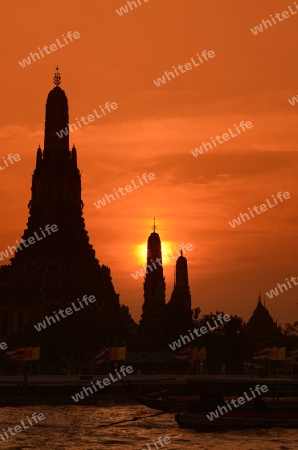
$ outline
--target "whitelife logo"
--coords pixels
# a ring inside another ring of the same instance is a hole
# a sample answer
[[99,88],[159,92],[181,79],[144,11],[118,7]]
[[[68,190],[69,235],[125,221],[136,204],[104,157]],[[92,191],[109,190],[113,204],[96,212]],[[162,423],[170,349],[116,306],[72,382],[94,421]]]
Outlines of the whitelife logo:
[[[68,40],[66,39],[68,38],[70,42],[74,42],[72,38],[77,39],[81,38],[80,37],[80,33],[76,31],[73,34],[70,30],[67,34],[67,38],[65,38],[63,34],[62,36],[63,40],[64,40],[65,44],[61,44],[58,38],[56,41],[59,46],[59,47],[54,43],[49,46],[44,46],[42,50],[38,47],[39,54],[30,52],[29,56],[21,61],[18,62],[21,66],[23,69],[27,65],[29,66],[31,63],[31,59],[34,63],[36,60],[35,58],[41,59],[40,54],[43,58],[45,56],[43,52],[44,50],[46,54],[50,54],[58,49],[64,47],[69,44]],[[50,48],[50,50],[47,49]]]
[[[56,319],[52,316],[46,316],[44,321],[40,322],[36,325],[34,325],[35,329],[39,332],[43,329],[47,329],[46,328],[48,324],[49,326],[53,323],[56,323],[56,320],[61,321],[58,315],[59,313],[62,318],[66,318],[68,316],[73,314],[73,312],[78,311],[84,308],[82,304],[83,301],[87,307],[88,306],[90,301],[90,303],[94,303],[96,301],[96,297],[93,295],[89,295],[91,296],[84,295],[82,299],[82,303],[79,299],[77,299],[79,304],[80,304],[81,308],[76,308],[76,305],[72,301],[73,310],[70,306],[65,309],[66,310],[60,309],[57,315],[56,311],[53,311],[53,314],[55,314]],[[65,313],[67,315],[64,315],[64,311]],[[52,323],[51,322],[52,319]]]
[[[136,1],[127,1],[126,6],[120,7],[120,9],[116,11],[119,16],[123,16],[123,14],[125,14],[129,12],[128,6],[131,10],[138,8]],[[140,7],[141,6],[144,4],[140,1],[142,0],[137,0]],[[146,3],[150,0],[143,0],[144,3]],[[132,8],[132,3],[134,6],[134,8]]]
[[[222,416],[225,413],[223,412],[227,413],[232,410],[232,407],[230,403],[232,403],[232,404],[234,408],[238,408],[239,406],[244,404],[248,401],[250,401],[256,398],[255,392],[251,387],[250,389],[252,397],[251,398],[246,394],[248,393],[244,392],[244,397],[239,397],[238,399],[234,400],[235,399],[230,400],[230,402],[226,400],[226,405],[224,406],[218,406],[216,410],[211,412],[205,416],[211,421],[215,420],[214,419],[219,417],[219,411]],[[264,393],[268,392],[268,387],[269,386],[265,385],[260,386],[258,383],[254,388],[258,396],[262,394],[260,393]]]
[[295,106],[296,102],[298,105],[298,94],[296,97],[292,97],[292,99],[288,99],[288,102],[292,105],[290,106]]
[[203,149],[204,149],[206,153],[208,150],[208,145],[210,150],[217,146],[216,142],[215,144],[215,139],[219,144],[223,144],[225,140],[226,141],[230,140],[230,136],[231,137],[233,138],[238,136],[242,132],[238,129],[240,128],[244,131],[253,127],[253,124],[249,121],[245,122],[245,124],[242,120],[239,125],[239,128],[235,123],[234,126],[238,134],[234,134],[230,127],[228,130],[228,133],[225,133],[220,136],[216,135],[214,139],[211,136],[210,138],[213,144],[213,145],[209,142],[202,142],[202,145],[198,148],[197,148],[192,151],[191,152],[194,157],[196,157],[200,154],[204,153]]
[[[155,174],[153,173],[144,173],[141,177],[137,176],[139,183],[139,185],[135,185],[134,180],[131,180],[132,186],[128,184],[124,187],[126,188],[119,187],[116,191],[115,187],[113,190],[115,195],[118,199],[120,198],[117,192],[117,191],[121,193],[122,197],[126,195],[126,193],[132,192],[134,187],[135,190],[143,186],[143,182],[142,182],[141,178],[145,181],[146,184],[148,184],[148,179],[151,181],[155,179]],[[93,203],[96,207],[98,209],[102,208],[100,207],[106,205],[106,203],[105,197],[109,203],[111,203],[110,197],[114,201],[116,200],[113,194],[105,194],[104,198]],[[127,192],[124,192],[124,188],[125,190]]]
[[[19,243],[17,248],[14,246],[8,246],[6,251],[2,252],[0,252],[0,261],[2,261],[4,256],[4,258],[8,258],[9,256],[9,251],[12,256],[14,255],[12,249],[14,249],[15,253],[23,249],[21,246],[22,245],[27,248],[36,242],[35,238],[39,241],[46,237],[48,237],[47,236],[40,226],[41,233],[43,237],[39,237],[37,233],[38,232],[34,232],[34,238],[33,236],[28,238],[27,241],[29,245],[26,244],[26,240],[24,239]],[[48,223],[43,230],[47,231],[48,235],[51,235],[51,232],[55,232],[59,230],[56,224],[51,225],[51,227]],[[17,239],[16,243],[20,242]]]
[[13,159],[16,162],[20,161],[20,159],[21,159],[19,154],[15,154],[15,155],[10,154],[7,156],[7,160],[3,157],[2,158],[4,161],[5,168],[0,165],[0,170],[4,170],[7,167],[9,167],[9,165],[7,161],[9,161],[12,166],[15,163],[11,160]]
[[[180,339],[177,340],[179,341],[175,341],[171,344],[169,344],[169,347],[174,351],[180,348],[193,340],[194,340],[198,337],[201,337],[204,333],[205,335],[208,331],[212,331],[218,327],[231,320],[231,316],[227,314],[224,315],[224,317],[221,313],[217,315],[216,319],[212,317],[215,327],[211,327],[211,326],[208,320],[205,324],[209,327],[203,326],[199,329],[198,328],[194,328],[193,332],[190,330],[188,330],[189,334],[190,334],[191,338],[187,335],[180,335]],[[217,319],[221,323],[219,324],[217,323]],[[193,333],[195,333],[196,337],[194,337]]]
[[[278,288],[280,291],[280,293],[284,293],[283,288],[286,290],[288,290],[286,284],[282,284],[278,283],[276,289],[275,287],[272,291],[271,289],[269,294],[267,291],[266,294],[271,300],[274,296],[278,296],[279,294]],[[295,286],[297,286],[298,284],[296,281],[294,276],[292,276],[290,280],[292,281]],[[289,287],[291,288],[293,287],[287,277],[286,279],[285,279]]]
[[132,366],[126,366],[122,365],[119,370],[121,374],[116,370],[114,375],[117,375],[118,378],[114,379],[113,374],[109,373],[108,376],[109,374],[110,379],[106,377],[102,380],[96,380],[95,384],[91,381],[92,386],[88,387],[83,387],[83,391],[81,391],[77,393],[73,396],[70,397],[76,402],[85,398],[85,394],[88,398],[89,397],[89,393],[92,394],[98,391],[97,387],[94,385],[96,384],[100,389],[104,389],[104,387],[109,386],[112,380],[112,382],[116,382],[122,378],[121,375],[124,377],[134,372],[134,370]]
[[[18,433],[22,432],[24,430],[29,428],[30,427],[26,425],[23,419],[21,422],[20,422],[22,426],[18,425],[11,427],[8,428],[6,432],[4,428],[3,427],[4,434],[7,440],[10,436],[13,436]],[[38,423],[38,420],[41,421],[45,419],[45,415],[42,413],[38,413],[34,412],[31,417],[30,419],[27,415],[26,421],[27,420],[30,426],[32,426]],[[1,433],[0,436],[3,442],[5,439]],[[34,420],[35,424],[31,422],[31,419]],[[9,437],[8,433],[9,431],[10,435]],[[13,433],[12,429],[13,430],[15,431]]]
[[[233,221],[232,222],[228,222],[231,227],[235,229],[236,225],[241,225],[241,221],[246,222],[244,216],[246,216],[247,220],[250,220],[248,213],[240,213],[240,214],[237,219],[233,219]],[[258,207],[254,206],[252,209],[259,215],[263,212],[267,211],[268,208],[266,204],[262,204],[259,206],[260,210],[261,211],[258,211]],[[276,197],[280,200],[281,204],[283,201],[282,197],[286,200],[290,198],[290,196],[289,192],[279,192]],[[269,200],[270,199],[265,199],[270,209],[274,207],[279,204],[276,198],[272,194],[273,200],[275,204],[271,204]],[[249,212],[253,218],[255,217],[253,213],[250,208],[248,208]]]
[[[262,23],[255,27],[250,29],[254,35],[256,35],[264,31],[263,26],[267,29],[268,29],[268,25],[271,27],[284,20],[290,17],[290,15],[288,11],[284,11],[281,13],[276,13],[275,16],[278,20],[278,22],[276,22],[276,21],[272,15],[273,14],[270,15],[271,19],[266,20],[262,20]],[[290,5],[288,8],[289,12],[290,10],[291,15],[293,15],[297,14],[297,11],[293,11]],[[296,2],[294,2],[297,10],[298,6]],[[280,15],[281,16],[283,17],[281,19]]]
[[[169,256],[164,256],[161,260],[161,258],[156,257],[155,262],[151,259],[151,264],[150,264],[145,267],[144,265],[138,270],[134,273],[131,274],[134,279],[136,280],[140,277],[144,277],[145,275],[149,273],[148,270],[149,268],[151,272],[158,267],[155,263],[156,261],[162,268],[162,259],[165,264],[166,263],[170,262],[170,260]],[[184,255],[186,251],[190,251],[194,249],[191,243],[185,245],[184,243],[180,245],[180,249],[178,250],[175,246],[176,250],[177,256],[172,254],[172,252],[171,251],[170,256],[174,262],[175,261],[176,261],[179,256],[181,255],[181,251],[182,251]]]
[[[157,443],[154,439],[152,442],[153,445],[154,443],[154,449],[150,444],[152,443],[147,443],[146,446],[146,448],[142,448],[142,450],[158,450],[163,447],[164,447],[164,444],[168,444],[171,443],[171,439],[167,436],[163,437],[164,436],[160,436],[157,440]],[[160,444],[160,448],[159,446]]]
[[[190,70],[194,67],[201,66],[199,65],[204,63],[204,62],[201,57],[201,56],[206,60],[204,61],[208,61],[208,57],[210,58],[214,58],[215,54],[213,50],[208,51],[204,50],[201,55],[197,54],[198,59],[200,63],[193,58],[191,58],[191,62],[189,62],[183,65],[178,65],[178,69],[179,69],[181,74],[183,74]],[[160,78],[156,78],[158,79],[152,82],[158,87],[159,87],[167,82],[167,80],[169,81],[179,76],[180,75],[178,71],[174,65],[173,69],[176,75],[176,77],[172,71],[169,72],[165,71],[163,76]],[[173,78],[170,78],[170,74],[171,76]]]
[[[73,131],[72,127],[74,127],[76,131],[77,129],[78,131],[77,123],[80,129],[81,127],[82,129],[82,125],[80,121],[82,121],[84,125],[87,125],[95,121],[95,117],[98,119],[104,116],[101,116],[103,115],[99,115],[96,109],[93,110],[94,114],[95,115],[91,114],[87,116],[88,117],[82,116],[80,119],[76,118],[77,124],[73,123],[74,124],[68,124],[66,128],[61,130],[57,132],[56,133],[60,139],[69,134],[69,131]],[[104,106],[104,108],[101,104],[99,107],[105,117],[107,115],[104,109],[105,108],[110,114],[111,110],[114,110],[118,109],[118,106],[116,102],[106,102]]]

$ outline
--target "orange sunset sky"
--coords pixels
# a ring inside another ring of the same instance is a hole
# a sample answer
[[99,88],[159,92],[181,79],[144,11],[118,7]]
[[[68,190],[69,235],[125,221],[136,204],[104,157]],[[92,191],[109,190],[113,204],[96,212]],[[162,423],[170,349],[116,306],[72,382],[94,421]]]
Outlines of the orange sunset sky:
[[[142,279],[134,280],[131,275],[145,262],[139,247],[146,244],[155,216],[161,240],[167,243],[166,251],[173,251],[183,243],[191,243],[194,249],[187,253],[193,307],[201,306],[203,314],[220,310],[248,319],[256,305],[259,291],[264,294],[287,278],[298,275],[297,264],[298,246],[297,235],[298,207],[297,172],[298,104],[291,106],[287,100],[298,94],[298,74],[297,51],[298,13],[255,36],[250,30],[264,19],[295,6],[292,0],[260,2],[177,0],[149,0],[120,17],[115,10],[126,4],[125,0],[44,2],[32,1],[23,3],[19,1],[1,5],[1,91],[0,161],[10,153],[20,155],[21,160],[1,171],[1,225],[0,252],[20,239],[26,226],[31,183],[38,144],[43,148],[45,104],[48,93],[54,86],[52,82],[55,66],[59,65],[62,81],[69,103],[70,123],[77,117],[87,116],[105,102],[117,102],[118,109],[70,134],[70,144],[75,143],[82,177],[82,194],[86,227],[100,263],[110,266],[116,292],[120,293],[120,302],[128,305],[134,319],[139,321],[143,299]],[[298,320],[298,286],[266,302],[272,317],[282,323]],[[124,187],[145,172],[155,174],[156,180],[97,210],[93,203],[115,188]],[[258,206],[280,191],[290,193],[291,198],[234,229],[227,223],[254,206]],[[204,50],[214,50],[215,57],[159,87],[152,82],[174,66],[186,63]],[[195,158],[190,152],[217,134],[221,135],[242,121],[252,121],[253,128]],[[22,69],[18,62],[45,45],[49,46],[69,31],[80,33],[80,38]],[[165,265],[167,302],[173,289],[173,263]]]

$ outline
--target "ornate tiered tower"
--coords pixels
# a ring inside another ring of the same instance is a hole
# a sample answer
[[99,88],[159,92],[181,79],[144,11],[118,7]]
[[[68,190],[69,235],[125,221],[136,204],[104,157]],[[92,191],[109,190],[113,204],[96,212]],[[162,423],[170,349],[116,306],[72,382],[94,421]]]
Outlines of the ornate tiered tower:
[[139,328],[138,347],[144,350],[161,350],[166,343],[165,338],[166,311],[165,296],[165,281],[163,273],[161,243],[159,235],[156,231],[155,220],[154,218],[153,234],[152,232],[148,239],[147,250],[147,262],[145,279],[144,284],[144,297],[143,312]]
[[[29,238],[38,235],[40,239],[26,247],[18,247],[10,265],[0,267],[0,315],[1,335],[16,345],[41,345],[41,353],[46,361],[49,354],[57,363],[70,357],[82,361],[92,357],[101,346],[120,346],[129,341],[135,329],[135,325],[130,316],[127,307],[119,305],[119,296],[114,289],[109,268],[99,264],[85,228],[81,195],[81,176],[77,164],[77,153],[75,147],[69,150],[68,122],[68,101],[65,93],[60,87],[61,79],[57,67],[54,79],[55,87],[49,92],[46,105],[44,151],[39,147],[37,151],[36,166],[32,181],[32,193],[29,205],[29,218],[22,239],[28,242]],[[61,308],[65,308],[85,295],[95,295],[96,302],[40,332],[35,331],[34,324]],[[42,232],[47,224],[57,226],[58,230],[42,238]],[[59,137],[60,130],[65,130],[64,136]]]
[[183,254],[182,250],[180,250],[181,255],[177,258],[176,264],[174,288],[169,302],[167,306],[167,335],[170,342],[177,339],[180,334],[184,334],[193,327],[191,304],[191,297],[188,279],[188,270],[187,261]]
[[69,134],[61,138],[55,133],[68,129],[69,118],[68,113],[68,102],[64,91],[59,87],[60,77],[58,71],[54,78],[55,87],[50,92],[47,99],[45,125],[44,151],[39,147],[37,151],[36,166],[32,181],[32,195],[29,204],[29,217],[26,229],[22,238],[26,239],[42,229],[48,224],[57,224],[58,232],[34,245],[30,245],[26,251],[18,251],[12,261],[13,266],[23,265],[29,261],[31,265],[43,262],[50,263],[69,264],[89,270],[98,266],[98,261],[95,257],[95,252],[89,243],[89,239],[86,231],[83,216],[83,203],[81,199],[81,179],[79,170],[77,166],[77,155],[75,147],[69,150]]

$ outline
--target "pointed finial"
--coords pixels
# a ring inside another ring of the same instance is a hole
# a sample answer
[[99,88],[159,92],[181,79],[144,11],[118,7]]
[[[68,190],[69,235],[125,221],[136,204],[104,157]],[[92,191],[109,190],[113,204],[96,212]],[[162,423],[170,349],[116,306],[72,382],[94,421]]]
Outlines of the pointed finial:
[[61,82],[61,77],[59,72],[59,68],[57,64],[56,70],[55,68],[56,72],[54,76],[53,83],[56,85],[54,86],[59,86]]
[[155,223],[155,219],[156,220],[154,217],[154,224],[152,228],[154,232],[156,232],[154,231],[158,228],[157,227]]

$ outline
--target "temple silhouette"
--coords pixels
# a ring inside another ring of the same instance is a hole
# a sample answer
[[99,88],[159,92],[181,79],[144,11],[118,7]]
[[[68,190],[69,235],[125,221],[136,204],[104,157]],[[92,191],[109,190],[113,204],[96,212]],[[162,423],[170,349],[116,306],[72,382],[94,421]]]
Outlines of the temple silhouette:
[[[109,267],[100,264],[90,243],[83,216],[83,203],[81,195],[81,177],[77,162],[77,152],[75,147],[69,148],[69,136],[58,137],[57,132],[69,126],[68,101],[65,92],[60,88],[61,78],[57,67],[54,79],[55,87],[49,92],[46,104],[44,148],[37,147],[36,166],[33,174],[27,226],[22,237],[22,242],[40,234],[46,225],[56,225],[58,230],[24,249],[20,247],[15,248],[15,255],[10,259],[11,264],[0,267],[1,336],[14,346],[40,345],[44,359],[48,362],[47,370],[56,369],[67,359],[77,360],[82,364],[88,365],[98,350],[104,346],[126,346],[134,336],[136,327],[127,307],[119,304],[119,295],[115,292]],[[81,311],[38,333],[32,327],[47,315],[51,316],[61,308],[65,308],[77,299],[81,299],[84,295],[95,295],[96,302],[86,307]]]
[[190,290],[188,280],[188,273],[187,260],[183,255],[182,251],[176,262],[174,288],[169,302],[166,305],[166,285],[163,271],[161,242],[159,234],[156,232],[155,219],[154,221],[153,231],[149,236],[147,244],[147,260],[146,273],[144,283],[144,301],[142,310],[143,312],[139,326],[137,343],[139,348],[151,351],[155,351],[163,349],[169,349],[168,344],[178,337],[180,333],[184,333],[193,326]]
[[264,304],[262,303],[261,294],[259,294],[257,305],[250,318],[246,326],[245,330],[248,337],[248,341],[257,348],[260,349],[266,347],[270,347],[278,344],[282,344],[283,340],[281,330],[276,321],[274,321],[265,305],[265,299]]
[[[81,175],[78,167],[76,147],[69,148],[69,135],[58,132],[69,129],[68,101],[65,92],[60,88],[61,78],[57,67],[54,79],[54,88],[49,92],[46,104],[44,146],[37,149],[36,164],[32,179],[31,198],[28,205],[29,213],[27,225],[18,247],[12,246],[15,252],[8,265],[0,266],[0,340],[7,342],[9,347],[41,347],[42,373],[60,373],[66,367],[78,365],[89,373],[94,373],[95,355],[105,347],[124,347],[139,354],[140,360],[144,359],[142,352],[169,352],[169,344],[193,328],[196,322],[190,292],[187,261],[182,251],[176,261],[174,287],[170,300],[166,304],[166,285],[163,270],[161,240],[156,230],[155,222],[147,243],[147,264],[143,287],[144,297],[141,320],[139,326],[134,322],[127,306],[120,304],[120,299],[113,286],[110,268],[100,263],[90,242],[83,217],[84,204],[82,200]],[[280,330],[259,298],[257,307],[244,330],[248,343],[254,349],[269,345],[276,345],[282,341]],[[33,327],[47,317],[56,317],[59,310],[86,296],[95,296],[96,301],[86,306],[78,313],[64,319],[51,322],[51,326],[39,331]],[[56,229],[50,233],[44,230]],[[4,351],[0,357],[4,361]]]

